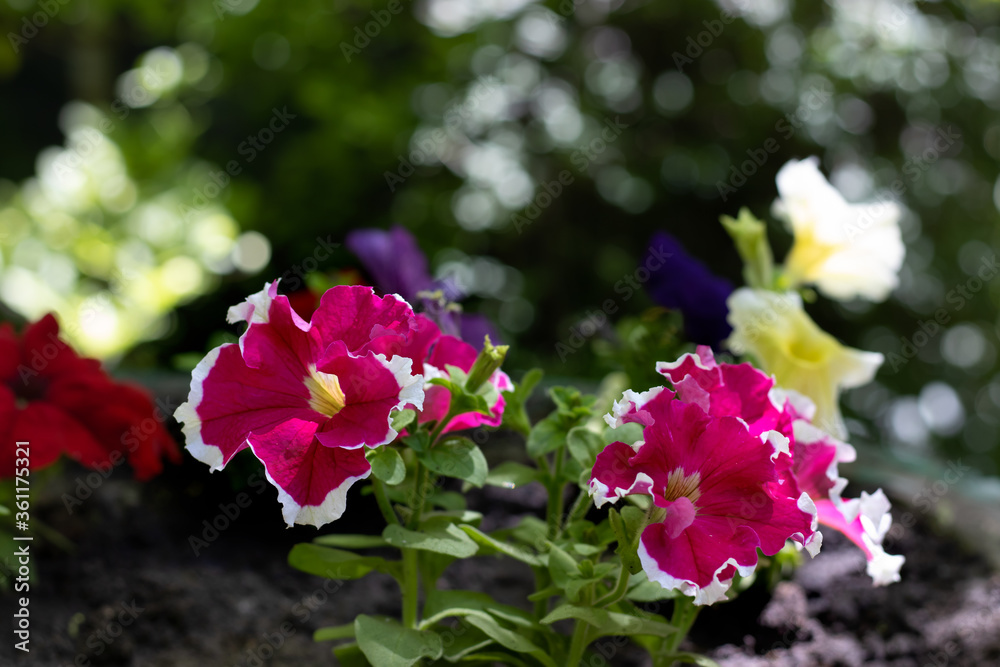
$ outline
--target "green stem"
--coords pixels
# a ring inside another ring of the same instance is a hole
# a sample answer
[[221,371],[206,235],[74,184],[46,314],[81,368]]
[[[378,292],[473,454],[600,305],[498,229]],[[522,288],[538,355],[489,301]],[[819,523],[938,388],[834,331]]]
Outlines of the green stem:
[[662,657],[654,662],[657,667],[670,667],[675,664],[674,656],[681,643],[688,634],[700,610],[699,606],[694,605],[692,599],[686,596],[679,596],[674,599],[674,608],[670,624],[677,629],[676,633],[664,639],[658,654]]
[[384,483],[380,480],[372,476],[372,484],[377,503],[382,514],[388,524],[400,524],[400,520],[393,509],[386,493]]
[[[541,591],[549,586],[551,582],[551,577],[547,568],[543,567],[534,567],[535,581],[535,592]],[[534,601],[534,612],[535,620],[539,621],[549,613],[549,599],[545,599],[539,599]]]
[[413,530],[417,529],[421,520],[427,494],[427,470],[418,460],[417,464],[413,502],[411,504],[412,511],[408,523],[408,527]]
[[445,417],[438,422],[431,433],[428,446],[433,447],[441,436],[447,425],[457,416],[458,412],[454,411],[449,406],[449,410]]
[[577,667],[580,663],[589,644],[587,623],[582,620],[576,620],[566,664],[567,667]]
[[630,573],[623,563],[620,569],[618,581],[614,589],[594,603],[594,607],[605,607],[613,604],[624,598],[627,591],[630,578]]
[[590,494],[582,489],[576,498],[556,536],[558,538],[563,534],[570,524],[586,515],[590,508]]
[[547,517],[549,539],[556,539],[561,532],[563,514],[565,485],[560,479],[564,457],[564,450],[560,449],[556,454],[554,470],[550,480]]
[[402,588],[403,597],[402,604],[402,620],[404,627],[416,629],[418,617],[417,613],[419,589],[418,555],[416,549],[402,548],[403,575]]

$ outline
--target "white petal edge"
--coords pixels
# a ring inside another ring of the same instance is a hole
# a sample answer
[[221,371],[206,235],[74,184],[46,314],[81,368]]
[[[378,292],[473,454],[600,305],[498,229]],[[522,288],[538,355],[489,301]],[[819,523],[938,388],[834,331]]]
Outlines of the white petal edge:
[[613,401],[612,412],[604,415],[604,419],[608,426],[613,429],[621,427],[625,423],[623,419],[633,408],[637,411],[662,392],[664,388],[663,386],[651,388],[644,392],[638,393],[630,389],[626,390],[623,394],[621,401]]
[[204,397],[203,384],[224,348],[232,343],[214,348],[200,361],[193,371],[188,399],[177,408],[173,417],[182,424],[182,429],[186,443],[185,447],[195,459],[207,464],[212,472],[221,470],[225,464],[222,451],[218,446],[205,444],[201,432],[201,421],[197,414],[197,409]]
[[[367,478],[371,473],[370,469],[363,475],[355,477],[348,477],[337,487],[329,492],[319,505],[300,505],[270,476],[265,463],[264,468],[266,479],[277,489],[279,501],[282,507],[282,515],[289,529],[296,524],[309,525],[320,527],[341,517],[346,509],[346,497],[349,489],[356,482]],[[250,448],[254,450],[251,443]]]
[[590,495],[594,498],[595,506],[599,509],[608,502],[613,503],[624,497],[633,493],[638,493],[634,489],[641,483],[648,483],[650,490],[653,486],[653,480],[645,473],[639,472],[632,484],[626,489],[620,487],[616,487],[613,492],[608,486],[601,482],[596,478],[592,478],[590,484]]
[[729,558],[713,575],[713,581],[703,588],[699,588],[695,583],[687,580],[675,578],[662,570],[656,560],[648,552],[640,538],[638,553],[641,564],[649,580],[657,583],[666,590],[676,590],[689,597],[693,597],[695,605],[711,605],[726,598],[726,593],[731,585],[732,578],[721,582],[718,577],[721,572],[730,565],[734,566],[741,576],[746,577],[753,573],[756,567],[756,563],[741,567],[734,558]]

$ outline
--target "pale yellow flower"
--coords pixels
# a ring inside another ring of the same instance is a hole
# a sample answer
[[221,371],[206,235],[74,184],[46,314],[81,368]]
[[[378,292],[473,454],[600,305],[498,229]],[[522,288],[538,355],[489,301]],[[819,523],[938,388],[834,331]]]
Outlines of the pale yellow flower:
[[727,300],[729,311],[728,320],[734,330],[727,343],[736,354],[749,354],[756,358],[762,370],[772,375],[779,387],[794,390],[812,399],[816,406],[816,415],[813,422],[837,437],[845,438],[846,432],[838,405],[840,390],[864,385],[872,380],[883,359],[882,354],[862,351],[844,346],[818,326],[803,309],[801,298],[795,293],[782,293],[740,287]]
[[786,276],[790,279],[792,287],[803,284],[812,284],[828,297],[843,300],[860,297],[873,301],[883,301],[898,284],[898,275],[905,253],[899,226],[901,210],[895,202],[887,200],[869,204],[850,204],[826,179],[818,169],[818,159],[814,157],[806,160],[789,162],[780,169],[776,180],[780,197],[775,203],[775,213],[786,220],[794,236],[793,245],[785,262]]

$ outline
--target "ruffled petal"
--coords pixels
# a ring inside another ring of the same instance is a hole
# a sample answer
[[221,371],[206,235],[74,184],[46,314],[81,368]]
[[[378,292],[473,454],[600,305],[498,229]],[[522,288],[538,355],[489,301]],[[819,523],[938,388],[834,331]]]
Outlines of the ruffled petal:
[[630,446],[621,442],[614,442],[603,449],[597,456],[590,483],[590,494],[599,508],[608,502],[615,502],[626,495],[635,494],[651,494],[654,482],[652,478],[645,472],[631,464],[637,452]]
[[745,526],[733,526],[722,518],[698,516],[691,525],[675,538],[671,538],[666,527],[658,523],[647,526],[640,539],[638,553],[643,569],[650,580],[658,583],[665,589],[678,591],[693,598],[696,605],[709,605],[724,599],[734,576],[738,571],[743,577],[752,574],[758,562],[757,552],[758,540],[754,532]]
[[174,417],[182,423],[188,451],[197,459],[220,471],[234,455],[246,447],[247,439],[252,432],[265,432],[292,418],[319,422],[325,419],[309,407],[309,392],[300,378],[296,381],[284,367],[267,363],[264,368],[250,369],[244,362],[238,345],[227,344],[212,350],[193,371],[188,401],[178,407]]
[[[415,324],[413,311],[409,304],[394,293],[378,298],[371,287],[357,286],[336,286],[327,291],[321,299],[319,308],[314,312],[311,322],[321,341],[342,341],[352,354],[362,355],[370,349],[372,341],[381,336],[398,336],[397,342],[401,349],[411,329]],[[391,341],[378,341],[380,346],[376,351],[390,356],[401,352],[385,349]]]
[[254,454],[264,465],[267,478],[277,489],[284,519],[288,525],[301,524],[320,526],[340,518],[345,510],[347,492],[354,483],[369,476],[371,469],[362,449],[349,449],[322,446],[315,437],[317,426],[315,422],[290,418],[264,434],[250,436],[249,445]]
[[900,580],[899,572],[906,559],[901,555],[892,555],[885,552],[882,543],[891,526],[890,503],[880,488],[873,495],[863,491],[859,499],[840,502],[829,500],[818,500],[816,504],[820,523],[835,529],[842,533],[858,546],[864,553],[868,562],[867,573],[872,577],[874,585],[886,585]]
[[398,355],[389,361],[382,355],[369,352],[365,357],[356,357],[346,354],[330,359],[319,370],[338,376],[345,399],[344,407],[323,424],[316,436],[322,446],[344,448],[376,447],[391,442],[398,434],[391,426],[391,411],[412,405],[419,409],[423,402],[423,377],[411,374],[412,360]]
[[612,412],[604,415],[604,419],[610,428],[618,428],[627,423],[638,423],[644,426],[650,425],[653,420],[651,413],[646,409],[646,405],[666,392],[660,400],[667,401],[673,398],[674,393],[662,387],[655,387],[643,392],[636,392],[630,389],[625,391],[621,400],[613,402]]

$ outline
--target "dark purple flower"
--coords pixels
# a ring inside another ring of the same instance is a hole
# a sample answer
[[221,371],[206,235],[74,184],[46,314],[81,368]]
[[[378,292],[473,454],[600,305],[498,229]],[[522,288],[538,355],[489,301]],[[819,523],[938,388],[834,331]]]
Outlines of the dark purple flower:
[[360,260],[377,287],[384,293],[395,293],[429,316],[445,334],[458,337],[481,350],[485,334],[489,336],[495,345],[501,343],[496,327],[483,315],[463,313],[457,303],[466,296],[451,279],[434,280],[429,272],[427,259],[413,235],[403,227],[395,225],[388,231],[370,228],[354,230],[346,236],[346,245]]
[[647,292],[656,303],[670,309],[680,310],[684,320],[685,334],[691,342],[719,347],[721,341],[729,335],[731,328],[726,319],[728,311],[725,301],[735,287],[727,280],[715,275],[699,260],[690,255],[679,241],[669,234],[661,231],[654,234],[645,261],[645,267],[659,266],[651,271],[651,276],[646,286]]

